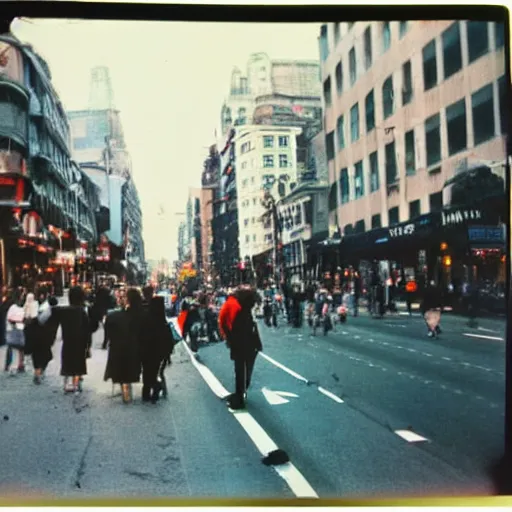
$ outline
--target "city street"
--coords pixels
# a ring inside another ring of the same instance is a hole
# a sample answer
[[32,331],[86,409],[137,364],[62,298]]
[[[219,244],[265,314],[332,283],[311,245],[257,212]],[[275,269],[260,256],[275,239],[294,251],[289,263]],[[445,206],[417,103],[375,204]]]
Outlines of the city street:
[[[170,397],[154,405],[140,402],[140,386],[135,386],[135,404],[123,407],[120,396],[112,396],[112,385],[102,380],[107,354],[100,349],[103,333],[98,331],[82,396],[64,396],[58,376],[60,343],[56,343],[45,384],[33,386],[30,373],[14,377],[1,375],[0,416],[2,463],[0,478],[2,494],[36,493],[64,497],[324,497],[386,497],[413,495],[491,494],[492,486],[486,470],[503,452],[504,368],[504,322],[488,320],[477,330],[469,330],[462,319],[448,316],[442,321],[445,331],[438,341],[426,338],[421,318],[400,316],[376,320],[361,315],[327,335],[310,336],[308,328],[297,331],[284,326],[272,329],[259,325],[265,349],[256,364],[247,410],[232,413],[220,398],[233,389],[232,364],[224,344],[201,346],[198,360],[192,360],[185,344],[179,344],[167,373]],[[261,464],[262,455],[278,447],[288,453],[291,463],[273,468]],[[476,339],[465,334],[489,337]]]

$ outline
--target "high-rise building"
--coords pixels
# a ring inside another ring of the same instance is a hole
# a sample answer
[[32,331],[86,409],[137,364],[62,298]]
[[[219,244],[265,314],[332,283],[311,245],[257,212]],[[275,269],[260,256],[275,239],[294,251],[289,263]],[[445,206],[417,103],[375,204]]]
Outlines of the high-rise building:
[[[104,67],[95,67],[91,72],[89,106],[88,110],[68,112],[74,159],[81,164],[86,171],[97,177],[97,166],[103,167],[109,179],[115,177],[117,190],[117,181],[122,179],[121,201],[111,201],[109,205],[110,211],[110,233],[121,232],[121,237],[110,241],[121,247],[120,258],[126,261],[130,278],[139,282],[144,271],[144,244],[142,236],[142,216],[139,197],[133,177],[131,157],[126,146],[119,111],[115,109],[113,89],[108,68]],[[119,222],[119,226],[112,226],[113,219]]]
[[240,126],[253,123],[253,113],[256,106],[257,98],[272,95],[279,95],[290,98],[315,99],[319,101],[321,97],[321,90],[319,78],[320,69],[319,62],[315,61],[291,60],[271,60],[266,53],[255,53],[250,56],[245,75],[238,67],[233,68],[229,94],[221,109],[221,128],[223,136],[227,135],[231,126]]
[[[374,259],[399,261],[402,268],[428,268],[429,278],[468,279],[468,272],[479,269],[479,279],[483,278],[489,268],[499,266],[503,241],[473,240],[465,254],[467,238],[475,224],[496,228],[506,211],[503,193],[506,153],[505,132],[508,115],[505,106],[509,87],[506,76],[504,24],[476,21],[390,22],[331,23],[322,26],[320,35],[326,147],[331,188],[329,199],[331,235],[336,232],[346,235],[337,253],[343,260]],[[438,262],[445,258],[451,268],[440,269]]]

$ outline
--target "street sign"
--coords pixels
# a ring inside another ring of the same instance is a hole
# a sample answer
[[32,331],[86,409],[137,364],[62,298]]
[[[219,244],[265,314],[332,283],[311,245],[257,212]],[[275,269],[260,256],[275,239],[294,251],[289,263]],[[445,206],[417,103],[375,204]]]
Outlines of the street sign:
[[289,392],[277,391],[273,391],[269,389],[264,387],[262,388],[262,392],[265,398],[269,404],[274,405],[279,405],[284,404],[290,402],[284,397],[294,398],[298,398],[298,395]]

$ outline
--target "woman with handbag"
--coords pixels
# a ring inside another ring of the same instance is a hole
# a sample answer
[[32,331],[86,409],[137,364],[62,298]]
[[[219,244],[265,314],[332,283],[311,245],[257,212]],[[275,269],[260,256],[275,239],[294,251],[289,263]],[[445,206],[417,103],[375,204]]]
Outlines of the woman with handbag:
[[[25,318],[25,312],[23,306],[23,295],[18,292],[16,292],[13,298],[13,303],[7,312],[6,321],[6,342],[12,355],[12,359],[9,363],[7,369],[13,376],[16,372],[21,373],[25,372],[24,361],[25,337],[24,332],[25,326],[24,322]],[[18,358],[17,369],[14,369],[13,365],[16,355]]]

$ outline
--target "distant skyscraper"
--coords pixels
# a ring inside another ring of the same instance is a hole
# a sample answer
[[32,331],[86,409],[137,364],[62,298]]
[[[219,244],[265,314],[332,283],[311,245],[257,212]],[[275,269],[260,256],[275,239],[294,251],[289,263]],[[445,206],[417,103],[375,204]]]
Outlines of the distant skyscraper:
[[104,66],[99,66],[92,69],[91,76],[89,99],[89,110],[115,110],[115,105],[112,85],[110,77],[109,68]]

